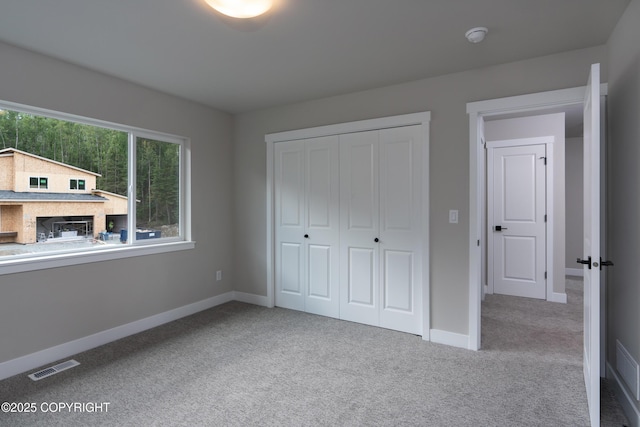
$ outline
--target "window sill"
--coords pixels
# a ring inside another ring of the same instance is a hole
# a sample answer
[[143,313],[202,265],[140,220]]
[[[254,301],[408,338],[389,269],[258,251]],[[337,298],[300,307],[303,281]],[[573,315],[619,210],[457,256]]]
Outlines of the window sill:
[[92,251],[54,254],[45,255],[26,258],[2,260],[0,262],[0,275],[32,271],[53,268],[105,261],[148,255],[195,249],[195,241],[180,241],[178,242],[172,242],[132,246],[130,245],[113,248],[103,249]]

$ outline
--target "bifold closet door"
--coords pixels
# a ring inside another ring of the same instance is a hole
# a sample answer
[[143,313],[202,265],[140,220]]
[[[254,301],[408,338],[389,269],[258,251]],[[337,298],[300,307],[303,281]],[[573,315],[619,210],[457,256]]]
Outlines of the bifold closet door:
[[276,306],[339,318],[339,182],[338,137],[324,137],[277,143],[274,150],[275,191],[276,291]]
[[391,329],[422,335],[422,216],[422,140],[419,126],[411,126],[380,130],[380,160],[379,176],[380,198],[380,309],[380,326]]
[[422,142],[419,125],[364,132],[341,135],[340,144],[340,224],[341,271],[340,276],[340,318],[412,333],[421,334],[421,292],[422,288],[421,247],[422,228],[421,219],[421,176]]

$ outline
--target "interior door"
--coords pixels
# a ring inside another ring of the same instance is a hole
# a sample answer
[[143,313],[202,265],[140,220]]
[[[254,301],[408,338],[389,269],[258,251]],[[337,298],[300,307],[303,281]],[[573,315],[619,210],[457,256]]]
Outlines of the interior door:
[[282,142],[275,145],[275,194],[276,286],[275,300],[276,306],[339,318],[339,149],[337,136],[308,139]]
[[379,131],[368,131],[342,135],[340,142],[340,245],[341,249],[340,280],[340,319],[378,326],[379,322],[379,247],[379,182],[378,178],[379,150]]
[[276,144],[274,149],[275,195],[275,257],[276,261],[275,272],[275,304],[280,307],[303,311],[305,310],[304,282],[306,274],[305,261],[305,218],[304,214],[305,206],[305,167],[305,149],[303,141],[289,141]]
[[339,140],[337,136],[308,139],[305,144],[305,232],[303,236],[305,240],[305,286],[305,312],[339,318],[339,155]]
[[600,124],[600,64],[593,64],[591,70],[584,101],[584,195],[584,214],[583,257],[577,261],[583,263],[584,277],[584,352],[583,369],[591,422],[592,427],[600,424],[600,264]]
[[542,144],[488,148],[488,175],[490,179],[488,190],[489,246],[492,262],[488,272],[495,293],[542,299],[546,299],[546,225],[545,221],[546,207],[546,146]]
[[421,311],[422,286],[421,201],[422,144],[419,125],[380,130],[380,164],[379,175],[380,197],[380,289],[381,300],[380,307],[380,326],[409,333],[422,334]]

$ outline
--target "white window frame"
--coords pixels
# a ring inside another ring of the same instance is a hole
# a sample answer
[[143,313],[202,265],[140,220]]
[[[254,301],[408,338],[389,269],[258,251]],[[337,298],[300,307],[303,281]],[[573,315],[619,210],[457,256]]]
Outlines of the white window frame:
[[0,275],[104,261],[192,249],[196,247],[191,235],[191,151],[190,138],[99,120],[11,102],[0,101],[0,109],[17,111],[72,122],[111,129],[128,133],[128,205],[127,226],[128,230],[136,230],[135,183],[136,140],[140,137],[168,143],[174,143],[180,145],[179,196],[180,233],[178,237],[136,240],[135,232],[128,233],[127,244],[93,250],[75,250],[28,254],[0,259]]
[[[48,177],[44,176],[30,176],[29,179],[29,188],[32,189],[48,189],[49,187],[49,181]],[[31,180],[35,178],[36,180],[37,178],[37,187],[33,187],[31,184]],[[45,178],[47,183],[46,187],[41,187],[41,180]]]
[[[70,178],[69,181],[69,190],[72,191],[86,191],[86,179],[80,178]],[[71,188],[71,183],[75,181],[76,187],[77,188]],[[80,184],[81,180],[83,182],[84,188],[80,189]]]

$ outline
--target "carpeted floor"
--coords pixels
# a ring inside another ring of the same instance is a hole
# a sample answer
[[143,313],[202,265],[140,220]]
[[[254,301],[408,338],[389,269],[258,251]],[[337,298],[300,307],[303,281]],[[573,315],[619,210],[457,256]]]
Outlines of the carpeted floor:
[[[283,309],[268,309],[235,301],[74,356],[82,365],[37,382],[21,374],[0,382],[0,402],[35,403],[37,413],[0,413],[1,426],[151,426],[381,426],[588,426],[587,406],[582,376],[581,282],[568,280],[568,305],[491,294],[483,304],[483,351],[475,352],[426,342],[416,336]],[[96,412],[86,403],[109,403]],[[621,426],[624,420],[612,417],[609,425]],[[56,402],[84,404],[69,409]]]

